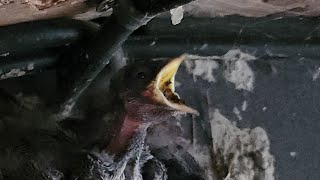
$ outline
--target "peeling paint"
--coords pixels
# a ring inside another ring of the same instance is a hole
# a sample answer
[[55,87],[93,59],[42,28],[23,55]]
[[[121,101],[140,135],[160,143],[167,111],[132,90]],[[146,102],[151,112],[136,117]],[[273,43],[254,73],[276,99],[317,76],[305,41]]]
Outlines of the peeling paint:
[[219,67],[219,64],[210,57],[202,57],[190,55],[185,57],[187,58],[186,59],[185,64],[187,72],[192,75],[195,82],[197,81],[198,77],[200,77],[204,80],[208,81],[209,82],[216,82],[216,79],[213,74],[213,71]]
[[267,107],[265,106],[261,109],[265,112],[267,109]]
[[11,69],[9,72],[2,75],[1,75],[0,79],[5,79],[9,78],[18,77],[25,75],[26,73],[24,70],[20,69]]
[[267,49],[266,54],[271,58],[288,58],[289,56],[285,54],[277,53],[273,53],[272,51],[268,50]]
[[189,153],[193,156],[195,160],[201,167],[205,172],[205,176],[204,176],[206,180],[215,180],[215,176],[212,167],[212,159],[210,155],[211,152],[208,146],[204,146],[194,143],[188,150]]
[[273,74],[277,74],[278,72],[277,68],[275,66],[271,65],[271,69]]
[[238,120],[242,120],[242,117],[240,112],[238,108],[236,107],[233,108],[233,113],[237,116]]
[[176,87],[180,87],[182,83],[180,83],[180,82],[175,80],[174,85]]
[[247,61],[255,60],[257,58],[256,57],[246,53],[244,53],[237,49],[233,50],[231,50],[226,53],[222,58],[224,59],[224,63],[226,68],[223,73],[224,76],[226,80],[235,84],[235,89],[242,90],[252,91],[254,87],[253,85],[254,83],[254,74],[252,70],[248,64],[247,65]]
[[262,180],[274,180],[274,166],[275,160],[273,156],[270,152],[270,142],[266,131],[260,127],[241,129],[232,124],[226,117],[222,115],[218,109],[212,109],[209,113],[213,147],[214,166],[220,179],[229,180],[253,180],[257,179]]
[[64,107],[63,111],[59,114],[58,114],[57,118],[60,119],[62,119],[70,116],[73,108],[75,104],[76,103],[72,100],[70,100],[70,103],[66,104]]
[[316,81],[320,76],[320,66],[313,75],[312,78],[313,81]]
[[244,100],[242,105],[242,109],[241,107],[242,111],[246,111],[247,109],[247,107],[248,105],[246,100]]
[[27,68],[27,70],[32,71],[34,68],[34,63],[30,63]]
[[250,67],[247,62],[256,59],[256,57],[247,53],[242,52],[238,49],[234,49],[228,51],[225,55],[221,56],[205,56],[189,55],[185,55],[186,60],[185,63],[186,69],[188,73],[193,75],[195,83],[199,77],[209,82],[216,82],[216,78],[213,75],[213,71],[219,68],[219,65],[217,61],[223,61],[225,69],[223,72],[223,77],[228,81],[235,84],[235,89],[242,90],[253,91],[254,87],[254,81],[255,79],[253,70]]
[[0,55],[0,57],[5,57],[9,55],[10,55],[9,51],[8,53],[4,53]]
[[293,158],[297,156],[297,152],[291,152],[289,153],[292,158],[293,156]]
[[198,49],[200,50],[204,50],[208,49],[208,44],[204,44]]
[[153,41],[152,44],[151,42],[149,46],[154,46],[156,43],[156,41]]

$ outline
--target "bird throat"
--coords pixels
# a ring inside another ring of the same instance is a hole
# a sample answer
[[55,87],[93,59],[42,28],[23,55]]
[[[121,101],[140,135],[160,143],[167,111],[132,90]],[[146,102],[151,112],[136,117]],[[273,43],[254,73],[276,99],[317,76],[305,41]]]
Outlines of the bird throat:
[[121,120],[117,123],[114,130],[114,134],[109,144],[107,145],[106,150],[109,154],[116,155],[116,156],[122,154],[126,150],[132,139],[134,135],[135,135],[141,124],[141,121],[138,120],[128,114],[125,114],[121,116]]

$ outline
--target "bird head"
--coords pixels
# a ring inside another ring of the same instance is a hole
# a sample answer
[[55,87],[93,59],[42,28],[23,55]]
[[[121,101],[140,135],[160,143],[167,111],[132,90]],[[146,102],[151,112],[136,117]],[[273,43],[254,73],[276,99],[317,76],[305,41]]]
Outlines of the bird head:
[[[115,123],[116,126],[113,126],[114,133],[107,133],[112,134],[112,138],[106,147],[107,152],[118,155],[125,151],[132,138],[139,130],[144,129],[151,124],[156,124],[168,119],[172,116],[181,113],[187,113],[198,114],[198,111],[186,105],[180,98],[177,92],[175,92],[175,76],[180,65],[184,61],[184,56],[179,56],[181,57],[165,61],[150,61],[138,62],[126,66],[117,73],[111,81],[110,90],[114,97],[114,112],[118,113],[119,118]],[[121,101],[121,105],[117,106]]]
[[137,119],[145,122],[154,121],[159,118],[163,119],[165,115],[171,115],[185,113],[198,114],[198,111],[186,105],[175,90],[175,76],[179,67],[184,60],[184,55],[176,58],[165,61],[150,61],[138,62],[127,66],[120,70],[116,76],[112,81],[111,89],[114,91],[114,94],[118,94],[123,103],[126,112],[134,116],[138,116]]

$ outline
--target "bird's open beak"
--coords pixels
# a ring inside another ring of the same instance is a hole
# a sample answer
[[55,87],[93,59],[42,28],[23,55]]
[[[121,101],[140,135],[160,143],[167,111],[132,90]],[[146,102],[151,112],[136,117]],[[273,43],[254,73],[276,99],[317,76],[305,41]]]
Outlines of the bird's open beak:
[[180,65],[184,60],[185,59],[184,55],[176,58],[169,61],[161,68],[155,79],[153,79],[151,83],[148,85],[147,90],[145,90],[143,94],[147,96],[158,103],[169,106],[169,107],[174,108],[173,109],[183,113],[190,113],[194,114],[199,115],[198,111],[184,104],[184,102],[180,99],[179,95],[175,92],[175,76]]

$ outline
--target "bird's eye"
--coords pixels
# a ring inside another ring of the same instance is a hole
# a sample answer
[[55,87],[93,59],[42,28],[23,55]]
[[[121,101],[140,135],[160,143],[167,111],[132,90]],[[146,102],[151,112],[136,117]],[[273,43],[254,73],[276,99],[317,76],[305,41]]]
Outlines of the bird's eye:
[[144,72],[140,72],[138,73],[137,74],[137,78],[140,79],[145,79],[146,76]]

